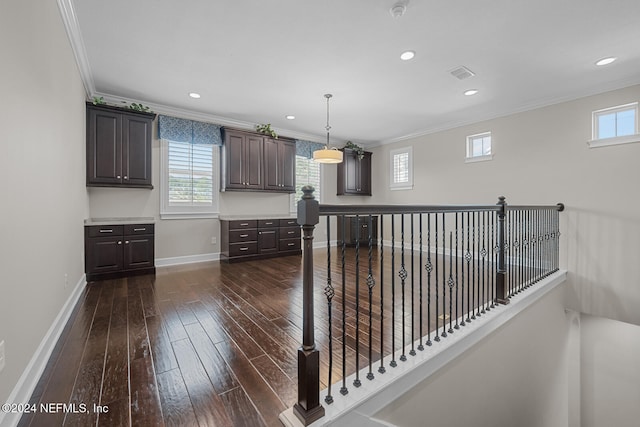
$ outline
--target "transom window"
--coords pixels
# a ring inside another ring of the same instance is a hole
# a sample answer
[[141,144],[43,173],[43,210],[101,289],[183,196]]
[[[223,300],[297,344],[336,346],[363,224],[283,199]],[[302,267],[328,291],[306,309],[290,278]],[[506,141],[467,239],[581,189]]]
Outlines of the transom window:
[[473,161],[492,160],[492,136],[490,131],[478,134],[467,136],[466,157],[466,161]]
[[638,103],[624,105],[600,110],[593,112],[593,134],[592,139],[595,140],[634,135],[638,133],[637,119],[638,113]]

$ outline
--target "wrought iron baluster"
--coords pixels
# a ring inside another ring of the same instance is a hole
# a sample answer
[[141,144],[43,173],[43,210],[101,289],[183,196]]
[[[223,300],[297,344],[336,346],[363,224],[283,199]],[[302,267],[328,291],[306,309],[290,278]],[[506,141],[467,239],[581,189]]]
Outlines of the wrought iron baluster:
[[359,377],[360,365],[360,301],[360,268],[359,255],[361,230],[360,219],[360,215],[356,215],[356,225],[355,230],[357,230],[355,249],[355,370],[356,368],[355,377],[353,384],[356,387],[361,387],[361,382]]
[[342,300],[342,386],[339,392],[343,395],[348,394],[348,389],[346,385],[347,374],[346,367],[347,354],[346,353],[346,279],[345,262],[346,240],[345,238],[346,234],[346,230],[345,226],[346,220],[345,215],[341,215],[341,234],[342,238],[341,247],[341,276],[342,280],[341,284]]
[[372,248],[373,244],[372,237],[372,215],[370,213],[368,219],[368,274],[366,282],[368,289],[369,306],[368,304],[369,320],[369,371],[366,377],[370,380],[374,380],[374,376],[372,368],[373,362],[373,343],[372,339],[373,335],[372,320],[372,294],[375,283],[372,268]]
[[392,358],[390,362],[390,367],[396,367],[397,363],[395,359],[395,331],[396,327],[395,322],[395,314],[396,310],[395,305],[395,215],[391,214],[391,219],[391,284],[392,288],[391,291],[392,301],[391,305],[392,317],[391,321],[392,341],[391,356]]
[[330,404],[334,401],[331,392],[332,379],[333,361],[333,348],[332,325],[332,300],[335,294],[335,290],[332,284],[331,269],[331,255],[330,232],[330,216],[327,216],[327,222],[326,226],[327,234],[327,284],[324,290],[324,293],[327,299],[328,309],[328,339],[329,355],[328,384],[327,396],[325,398],[325,403]]
[[472,261],[472,254],[471,252],[473,248],[470,238],[472,228],[470,227],[472,218],[470,212],[467,212],[467,241],[465,255],[465,260],[467,267],[467,306],[466,317],[465,321],[470,322],[471,320],[469,314],[473,310],[472,303],[473,299],[472,298],[473,285],[472,278],[473,277],[471,259]]
[[480,312],[481,302],[481,297],[482,285],[484,281],[482,276],[481,263],[482,259],[481,250],[482,237],[481,234],[482,222],[481,218],[482,212],[477,212],[478,227],[477,228],[477,267],[477,292],[476,311],[475,315],[480,318],[481,314]]
[[438,254],[438,214],[434,213],[435,221],[434,227],[435,231],[434,237],[435,243],[435,257],[434,255],[435,263],[435,288],[436,292],[435,299],[435,305],[436,311],[435,316],[435,334],[434,341],[440,341],[439,330],[439,282],[438,267],[439,263]]
[[[465,298],[465,265],[466,261],[465,242],[465,215],[464,211],[461,215],[461,253],[463,257],[460,262],[461,266],[461,319],[460,326],[466,326],[465,317]],[[468,294],[468,288],[467,290],[467,296]],[[468,212],[467,217],[468,219]]]
[[472,236],[470,249],[471,251],[471,273],[472,277],[471,290],[471,302],[470,309],[472,314],[470,319],[466,319],[469,322],[476,319],[475,311],[476,303],[476,295],[477,281],[476,264],[474,261],[474,255],[476,243],[476,222],[477,212],[472,212]]
[[383,286],[384,270],[384,231],[384,216],[380,214],[380,224],[379,222],[380,230],[380,245],[379,249],[380,253],[380,261],[379,265],[380,275],[380,365],[377,371],[382,374],[386,372],[384,365],[384,290]]
[[497,267],[498,259],[497,261],[498,252],[500,248],[498,246],[499,244],[496,237],[495,220],[497,213],[494,212],[489,214],[490,216],[490,246],[491,260],[489,264],[490,268],[490,275],[491,291],[490,300],[491,304],[487,310],[495,307],[496,290],[496,281]]
[[450,231],[449,247],[450,251],[449,256],[449,277],[447,283],[449,287],[449,326],[448,333],[454,333],[452,325],[453,320],[453,290],[455,283],[453,277],[453,232]]
[[446,275],[446,242],[445,219],[445,213],[442,213],[442,242],[443,246],[442,251],[442,298],[442,325],[443,327],[441,335],[443,337],[447,337],[446,324],[446,306],[447,284],[448,286]]
[[482,300],[482,310],[478,315],[486,313],[486,303],[488,295],[487,294],[486,271],[486,262],[487,257],[486,242],[486,225],[487,217],[486,212],[483,211],[481,215],[482,219],[482,248],[480,254],[482,258]]
[[416,352],[414,346],[415,340],[414,331],[415,327],[414,312],[414,301],[415,291],[414,284],[415,286],[414,261],[414,215],[412,212],[410,216],[411,224],[410,228],[411,232],[411,293],[411,349],[409,353],[410,355],[415,356]]
[[407,274],[405,267],[405,235],[404,231],[405,225],[405,216],[403,213],[401,216],[401,268],[399,272],[399,276],[401,281],[401,292],[402,314],[402,353],[400,357],[400,361],[406,361],[405,348],[406,347],[405,340],[406,335],[405,322],[406,318],[405,311],[405,289]]
[[419,215],[419,330],[420,342],[417,350],[424,350],[423,339],[423,276],[421,272],[421,268],[423,261],[423,236],[422,219],[423,215],[421,212]]
[[431,237],[431,215],[429,212],[427,215],[427,262],[425,265],[425,269],[427,272],[427,340],[426,344],[430,346],[432,345],[431,336],[431,274],[433,267],[431,260],[431,249],[430,245]]
[[458,274],[459,270],[458,261],[459,258],[458,245],[459,234],[458,229],[458,214],[456,211],[455,216],[455,289],[456,287],[455,293],[456,297],[455,308],[455,314],[456,322],[455,329],[459,329],[459,315],[458,311],[459,303],[459,291]]

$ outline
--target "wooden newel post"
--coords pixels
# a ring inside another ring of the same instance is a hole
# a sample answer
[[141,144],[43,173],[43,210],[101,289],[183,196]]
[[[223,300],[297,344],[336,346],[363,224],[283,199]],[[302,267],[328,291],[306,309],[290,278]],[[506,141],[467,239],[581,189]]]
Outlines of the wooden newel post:
[[319,221],[319,204],[313,196],[314,188],[306,185],[302,190],[304,194],[297,206],[297,223],[302,226],[303,238],[303,344],[298,350],[298,401],[293,408],[293,412],[305,426],[312,423],[325,415],[324,407],[320,404],[319,353],[315,346],[314,331],[314,305],[313,290],[314,286],[313,273],[313,233],[315,226]]
[[496,302],[503,304],[507,304],[510,302],[506,285],[506,256],[505,252],[506,244],[506,234],[505,229],[506,207],[507,204],[504,196],[499,196],[498,209],[498,226],[497,230],[498,234],[497,238],[498,242],[498,264],[496,276]]

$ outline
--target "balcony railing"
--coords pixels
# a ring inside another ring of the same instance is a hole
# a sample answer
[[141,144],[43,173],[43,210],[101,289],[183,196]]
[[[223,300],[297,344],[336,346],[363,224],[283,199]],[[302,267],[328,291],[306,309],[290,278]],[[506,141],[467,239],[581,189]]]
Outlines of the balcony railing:
[[[436,345],[471,322],[478,321],[498,304],[508,304],[510,297],[557,271],[559,266],[559,214],[565,207],[561,204],[546,206],[509,206],[502,196],[496,205],[423,206],[417,205],[321,205],[313,198],[313,187],[305,187],[303,197],[298,206],[298,221],[303,231],[303,342],[298,351],[298,400],[292,411],[305,426],[325,416],[319,390],[324,382],[327,388],[324,404],[329,405],[349,392],[351,387],[358,387],[406,361],[428,346]],[[319,222],[322,216],[326,235],[326,255],[314,270],[314,229]],[[324,303],[315,317],[314,290],[323,287]],[[360,378],[361,368],[367,368],[365,378]],[[347,378],[354,374],[353,381],[348,385]],[[320,318],[323,324],[314,324]],[[347,239],[350,232],[355,238]]]

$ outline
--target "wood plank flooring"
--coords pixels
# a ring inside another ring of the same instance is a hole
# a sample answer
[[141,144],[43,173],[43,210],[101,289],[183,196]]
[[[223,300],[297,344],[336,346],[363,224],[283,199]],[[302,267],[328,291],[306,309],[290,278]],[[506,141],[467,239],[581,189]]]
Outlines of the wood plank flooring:
[[[40,412],[23,416],[19,426],[279,426],[278,414],[295,403],[297,394],[296,353],[302,338],[302,257],[294,256],[234,264],[208,263],[186,266],[158,268],[157,274],[89,283],[65,330],[31,399],[32,403],[86,404],[87,411]],[[336,292],[332,309],[333,320],[348,319],[345,330],[337,320],[332,325],[334,356],[330,382],[341,380],[343,363],[342,342],[344,338],[347,357],[344,363],[346,376],[368,365],[369,339],[372,345],[372,362],[379,364],[380,348],[386,356],[402,344],[404,327],[404,342],[410,345],[412,337],[411,324],[418,328],[419,260],[415,255],[416,272],[409,268],[412,258],[409,253],[406,264],[409,275],[405,285],[405,299],[402,305],[400,280],[392,294],[390,274],[398,275],[400,258],[392,265],[387,253],[383,267],[383,292],[379,291],[381,281],[377,258],[372,265],[376,280],[370,308],[368,299],[366,254],[359,268],[360,290],[356,292],[354,287],[356,272],[353,249],[348,249],[345,272],[346,288],[343,314],[339,252],[333,250],[332,281]],[[323,388],[327,386],[329,373],[328,357],[329,335],[327,300],[323,291],[326,284],[326,249],[316,251],[316,282],[315,289],[317,344],[321,351],[321,380]],[[436,317],[449,309],[448,288],[439,283],[437,312],[434,300],[428,313],[425,280],[423,328],[425,334],[437,326],[444,332],[450,327]],[[396,328],[395,343],[390,340],[392,325]],[[94,411],[94,404],[108,410],[101,413]],[[369,338],[369,311],[372,319],[371,334]],[[415,280],[413,294],[410,285],[412,276]],[[385,356],[384,364],[388,366],[391,357]],[[384,327],[380,328],[381,314],[384,318]],[[432,286],[431,299],[437,296]],[[360,308],[356,313],[356,299]]]

